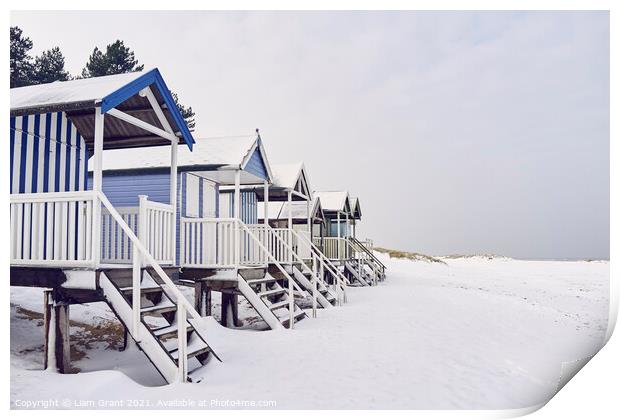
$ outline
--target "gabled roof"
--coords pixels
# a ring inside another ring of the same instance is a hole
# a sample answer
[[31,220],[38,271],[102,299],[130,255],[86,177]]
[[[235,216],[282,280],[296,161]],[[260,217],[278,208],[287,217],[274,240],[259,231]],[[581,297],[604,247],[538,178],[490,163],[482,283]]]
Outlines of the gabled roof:
[[[173,130],[191,150],[194,140],[159,71],[155,68],[149,71],[113,75],[13,88],[10,92],[11,115],[27,115],[54,112],[65,112],[87,144],[91,148],[94,137],[94,108],[100,106],[103,114],[115,108],[159,128],[164,129],[146,97],[141,96],[140,92],[148,86],[151,90]],[[104,148],[108,149],[167,144],[168,140],[159,137],[147,131],[109,116],[105,119]]]
[[348,191],[315,191],[314,194],[316,197],[320,198],[322,206],[324,213],[333,212],[331,213],[341,212],[351,214],[351,210],[350,205]]
[[[269,220],[288,220],[288,202],[269,202]],[[291,214],[294,221],[306,223],[307,219],[307,203],[298,201],[296,202],[291,202]],[[313,220],[323,221],[323,211],[320,203],[320,199],[316,198],[311,203],[310,207]],[[264,202],[259,202],[257,208],[258,219],[261,223],[264,218]]]
[[[214,179],[216,175],[210,176],[204,172],[233,171],[239,169],[244,170],[252,158],[257,153],[261,156],[268,177],[272,177],[262,142],[257,134],[240,136],[197,139],[192,153],[186,149],[178,149],[177,162],[178,167],[194,172],[199,172],[206,177],[218,182],[222,180]],[[122,171],[170,167],[170,146],[151,147],[147,152],[139,149],[119,150],[111,150],[103,153],[103,171]],[[256,178],[254,182],[260,181]]]
[[352,217],[356,220],[361,220],[362,213],[361,212],[361,208],[359,203],[359,199],[356,197],[351,197],[350,200],[350,205],[352,212]]
[[306,171],[303,162],[295,162],[297,163],[278,164],[272,165],[273,177],[273,185],[269,188],[282,188],[288,190],[294,190],[306,196],[310,196],[310,188]]

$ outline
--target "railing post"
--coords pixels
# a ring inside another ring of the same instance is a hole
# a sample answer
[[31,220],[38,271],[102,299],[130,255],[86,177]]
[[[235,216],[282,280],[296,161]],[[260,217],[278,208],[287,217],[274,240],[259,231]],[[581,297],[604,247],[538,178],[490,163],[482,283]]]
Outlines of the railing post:
[[132,336],[136,342],[140,342],[140,332],[139,325],[141,321],[141,270],[142,272],[140,251],[135,246],[133,250],[132,269]]
[[178,348],[177,353],[178,378],[180,382],[186,382],[187,378],[187,314],[184,306],[179,300],[177,303],[177,332]]
[[93,214],[92,227],[91,258],[95,268],[99,266],[101,259],[102,215],[102,209],[101,202],[98,196],[95,193],[92,198],[92,210]]
[[289,276],[288,280],[289,284],[288,283],[289,305],[289,329],[293,329],[294,327],[294,317],[295,319],[294,313],[294,309],[295,305],[294,300],[294,292],[293,281],[291,277]]
[[235,244],[234,248],[235,268],[238,270],[240,266],[240,255],[241,253],[240,232],[238,220],[239,219],[235,218],[234,223],[234,240]]
[[[316,318],[317,308],[317,273],[313,277],[313,283],[312,281],[313,287],[312,293],[313,299],[313,308],[312,306],[313,314],[313,318]],[[312,253],[313,263],[312,269],[315,273],[318,271],[317,268],[317,262],[316,253]]]
[[[138,236],[137,234],[139,240],[150,253],[152,251],[148,249],[149,233],[148,219],[147,208],[147,203],[148,195],[139,195],[138,227]],[[141,266],[143,261],[140,261]]]
[[[185,224],[183,217],[180,217],[179,229],[178,233],[180,237],[179,244],[179,265],[182,266],[185,264],[185,228],[184,224]],[[176,250],[173,245],[173,255],[176,260]],[[173,220],[173,224],[177,224],[175,220]],[[216,233],[217,236],[217,230]]]

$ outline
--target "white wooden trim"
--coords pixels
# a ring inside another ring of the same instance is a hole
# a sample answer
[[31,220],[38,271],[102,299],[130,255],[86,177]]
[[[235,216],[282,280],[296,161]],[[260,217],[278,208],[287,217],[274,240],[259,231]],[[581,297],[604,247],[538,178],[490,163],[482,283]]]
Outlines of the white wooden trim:
[[165,131],[171,134],[175,134],[160,106],[155,97],[149,86],[140,91],[140,95],[146,97],[154,111],[157,117]]
[[171,134],[157,127],[143,121],[126,113],[115,108],[113,108],[106,112],[112,116],[128,123],[143,129],[158,136],[169,140],[172,142],[178,142],[178,138],[173,134]]

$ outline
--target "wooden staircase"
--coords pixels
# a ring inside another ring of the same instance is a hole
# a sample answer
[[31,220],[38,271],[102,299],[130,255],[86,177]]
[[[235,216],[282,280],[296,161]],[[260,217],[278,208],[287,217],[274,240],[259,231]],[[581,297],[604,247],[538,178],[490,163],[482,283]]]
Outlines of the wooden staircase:
[[[334,306],[337,300],[337,296],[335,292],[328,287],[324,280],[317,276],[316,288],[317,290],[317,302],[323,308],[328,308]],[[313,294],[314,284],[313,286],[314,277],[312,271],[305,269],[301,270],[295,266],[293,268],[293,275],[298,282],[309,294]]]
[[346,238],[355,254],[362,258],[353,259],[356,263],[357,266],[361,260],[363,266],[368,268],[372,274],[373,283],[376,282],[385,280],[385,276],[386,266],[375,256],[373,252],[357,239],[353,237],[350,238]]
[[373,282],[372,274],[368,273],[364,265],[359,263],[358,260],[349,260],[344,263],[345,272],[361,286],[370,286]]
[[246,280],[240,275],[238,277],[238,289],[268,325],[272,329],[289,328],[292,319],[294,324],[308,315],[294,302],[294,296],[291,298],[289,289],[284,288],[279,284],[278,280],[274,278],[267,272],[264,277],[260,279]]
[[[146,355],[157,370],[168,383],[182,380],[179,376],[179,360],[178,341],[180,324],[177,305],[172,294],[166,291],[169,286],[152,270],[141,269],[140,298],[140,321],[136,338],[132,329],[132,307],[133,294],[131,269],[119,268],[99,271],[99,283],[107,303],[116,314],[138,346]],[[182,320],[185,324],[187,349],[187,381],[199,382],[202,378],[198,370],[206,364],[212,355],[219,359],[205,339],[206,334],[201,324],[192,318]]]

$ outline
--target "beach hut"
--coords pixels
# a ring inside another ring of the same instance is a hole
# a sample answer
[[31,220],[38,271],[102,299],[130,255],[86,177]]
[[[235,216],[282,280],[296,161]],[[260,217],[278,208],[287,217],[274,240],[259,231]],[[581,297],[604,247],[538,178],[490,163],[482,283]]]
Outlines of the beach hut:
[[315,244],[320,247],[323,253],[343,270],[350,280],[365,286],[377,283],[385,278],[385,266],[364,243],[360,242],[355,236],[355,230],[357,221],[361,220],[361,209],[358,198],[350,198],[348,191],[314,191],[314,195],[321,200],[326,227],[325,236],[314,238]]
[[[197,139],[192,152],[180,152],[177,161],[178,180],[176,225],[179,233],[175,246],[176,254],[168,263],[178,267],[178,283],[194,287],[195,309],[203,316],[212,315],[212,292],[221,292],[221,324],[231,327],[241,326],[238,316],[238,296],[244,296],[270,328],[290,327],[306,314],[294,301],[294,288],[302,289],[285,266],[291,262],[285,238],[278,232],[267,229],[268,223],[258,220],[258,196],[269,190],[274,178],[260,134],[256,132],[250,135]],[[136,203],[136,192],[140,192],[142,201],[156,196],[158,200],[169,200],[163,187],[169,181],[168,146],[152,148],[146,156],[138,151],[123,152],[119,151],[105,152],[103,162],[103,189],[114,203],[127,212],[124,216],[130,221]],[[122,244],[115,240],[115,226],[111,225],[112,231],[105,230],[104,239],[112,242],[103,250],[111,260],[118,259]]]
[[[70,372],[69,308],[71,304],[98,301],[107,302],[160,374],[169,382],[191,380],[194,369],[207,361],[214,353],[206,340],[206,326],[200,315],[173,282],[174,270],[165,268],[164,264],[172,260],[177,233],[174,218],[177,207],[177,157],[179,150],[191,152],[195,142],[159,70],[148,71],[53,83],[10,89],[10,285],[45,287],[45,364],[62,372]],[[121,216],[117,205],[112,204],[103,188],[102,175],[104,150],[128,152],[138,150],[146,156],[150,147],[168,145],[169,182],[162,186],[170,199],[160,202],[143,200],[137,212],[139,225],[137,234]],[[119,226],[124,249],[132,249],[131,261],[106,261],[102,249],[105,244],[103,229],[105,217]],[[156,232],[157,241],[146,242],[144,232]],[[92,170],[92,183],[88,189],[87,173]],[[146,321],[157,318],[157,323]]]
[[[257,194],[259,202],[259,220],[265,222],[269,221],[273,227],[272,231],[278,233],[281,238],[291,246],[292,250],[288,255],[290,270],[304,291],[312,295],[315,281],[319,303],[323,308],[328,307],[336,303],[341,304],[346,301],[346,287],[348,280],[341,273],[313,242],[312,237],[313,226],[318,214],[323,218],[320,200],[314,200],[311,191],[308,173],[303,162],[271,165],[274,177],[269,189]],[[323,219],[318,226],[322,230]],[[305,220],[300,216],[305,214]],[[277,218],[272,220],[271,215]]]

